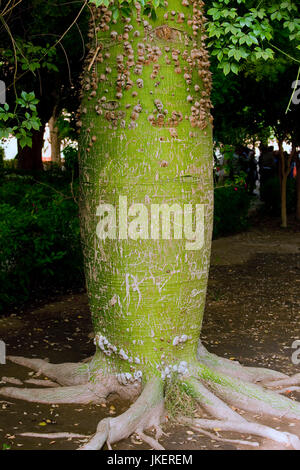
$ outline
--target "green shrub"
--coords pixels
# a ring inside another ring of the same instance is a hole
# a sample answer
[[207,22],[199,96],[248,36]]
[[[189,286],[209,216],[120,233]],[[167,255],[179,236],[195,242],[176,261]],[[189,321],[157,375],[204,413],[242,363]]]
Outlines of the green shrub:
[[230,185],[231,186],[217,187],[215,189],[215,202],[214,225],[214,238],[232,234],[246,229],[249,225],[249,220],[248,215],[250,206],[251,198],[244,186],[240,186]]
[[66,146],[63,151],[65,161],[65,165],[66,171],[72,175],[76,178],[78,177],[79,173],[78,152],[78,150],[71,145]]
[[0,312],[7,306],[23,302],[34,296],[40,291],[50,292],[52,288],[83,284],[82,253],[80,243],[78,208],[71,195],[69,186],[65,185],[64,189],[54,189],[46,184],[36,183],[32,178],[15,175],[3,180],[0,190]]

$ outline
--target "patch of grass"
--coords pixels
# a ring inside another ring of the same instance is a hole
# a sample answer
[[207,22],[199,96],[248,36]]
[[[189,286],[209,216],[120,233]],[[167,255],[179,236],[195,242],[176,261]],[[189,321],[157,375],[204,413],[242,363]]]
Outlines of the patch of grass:
[[185,387],[183,382],[178,378],[178,374],[173,374],[172,378],[166,381],[165,392],[165,406],[169,416],[170,420],[176,420],[177,416],[194,417],[197,406],[196,400],[192,395],[188,393],[188,389]]

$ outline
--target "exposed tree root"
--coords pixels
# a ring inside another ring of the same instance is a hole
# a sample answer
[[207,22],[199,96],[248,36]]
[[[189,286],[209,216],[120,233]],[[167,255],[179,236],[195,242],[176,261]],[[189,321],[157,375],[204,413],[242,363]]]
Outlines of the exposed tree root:
[[33,433],[27,432],[29,433],[22,433],[18,434],[19,436],[24,437],[36,438],[55,439],[87,439],[91,437],[89,436],[88,436],[80,434],[64,432],[58,433]]
[[140,431],[137,433],[140,438],[152,448],[156,450],[165,450],[163,446],[159,444],[159,442],[155,439],[147,435],[143,432]]
[[241,417],[225,403],[213,393],[198,380],[193,378],[189,378],[184,381],[184,385],[186,389],[187,393],[194,397],[205,411],[210,415],[217,419],[222,420],[240,420],[244,419]]
[[1,383],[9,383],[13,385],[23,385],[23,382],[20,380],[16,378],[12,377],[4,377],[4,375],[1,379]]
[[[185,424],[215,440],[256,447],[259,443],[251,441],[231,439],[210,432],[226,431],[262,437],[294,449],[300,449],[300,439],[294,434],[277,430],[259,423],[247,421],[236,409],[249,411],[255,414],[268,415],[275,417],[300,420],[300,403],[281,395],[288,391],[299,391],[300,374],[290,377],[278,372],[255,368],[244,367],[238,363],[223,359],[209,353],[200,343],[198,351],[199,362],[189,365],[189,375],[178,379],[187,394],[197,401],[205,414],[201,419],[181,417],[180,422]],[[76,403],[80,404],[103,403],[110,394],[116,394],[125,400],[135,401],[126,412],[117,417],[104,419],[99,423],[95,435],[80,447],[80,450],[92,450],[101,449],[106,443],[109,448],[118,441],[135,434],[152,448],[162,450],[163,448],[158,441],[162,434],[160,425],[164,420],[164,399],[163,380],[155,377],[147,383],[142,391],[138,382],[124,386],[120,384],[115,375],[106,375],[101,372],[91,381],[89,372],[90,364],[66,364],[56,365],[36,359],[9,357],[13,362],[29,367],[65,386],[61,387],[54,382],[30,379],[29,383],[50,387],[41,389],[9,387],[0,388],[0,395],[35,402],[51,404]],[[36,433],[24,433],[24,437],[65,438],[88,438],[79,434],[61,433],[42,434]],[[153,427],[156,431],[155,439],[144,432]]]
[[231,431],[239,433],[251,434],[267,438],[284,445],[289,446],[300,451],[300,439],[294,434],[278,431],[270,427],[253,422],[249,422],[212,393],[201,383],[192,378],[185,381],[185,385],[190,392],[196,399],[199,403],[212,417],[217,418],[217,420],[197,419],[181,418],[181,422],[195,426],[200,428],[212,430],[217,429],[225,431]]
[[221,396],[228,403],[243,410],[255,413],[259,413],[274,417],[300,420],[300,403],[294,401],[282,396],[275,392],[267,389],[259,385],[243,381],[214,371],[205,366],[199,365],[199,376],[207,382],[212,390],[219,396]]
[[280,372],[265,368],[245,367],[238,362],[229,360],[208,352],[201,342],[199,340],[197,355],[199,362],[218,372],[246,381],[251,383],[270,382],[277,380],[291,379],[287,375]]
[[118,382],[115,376],[103,376],[103,382],[91,383],[81,385],[48,389],[21,388],[11,387],[6,387],[0,388],[0,395],[12,398],[19,399],[31,402],[50,404],[70,404],[75,403],[77,404],[104,403],[110,394],[116,394],[127,400],[131,400],[137,396],[139,392],[139,387],[136,383],[125,387]]
[[[145,441],[145,436],[150,444],[150,437],[144,435],[144,430],[154,427],[159,426],[163,419],[164,408],[163,391],[163,382],[158,379],[153,379],[147,383],[142,393],[133,405],[123,414],[115,418],[108,418],[104,419],[99,423],[96,434],[92,437],[90,441],[82,446],[79,450],[98,450],[102,448],[106,442],[110,446],[116,442],[126,438],[135,433],[139,434]],[[151,439],[151,447],[156,441]],[[157,442],[157,447],[160,445]]]
[[107,391],[105,387],[96,387],[92,385],[77,385],[79,386],[67,387],[62,387],[50,389],[45,389],[23,388],[23,389],[12,387],[4,387],[0,389],[0,394],[7,397],[24,400],[30,402],[50,404],[70,404],[75,403],[79,404],[98,403],[104,402],[107,395]]
[[299,386],[300,384],[300,375],[299,373],[295,375],[294,376],[281,379],[282,380],[265,381],[264,384],[265,385],[269,388],[278,388],[294,386]]
[[30,359],[22,357],[8,356],[7,359],[15,363],[26,367],[36,371],[38,375],[43,374],[51,379],[55,381],[59,384],[64,386],[68,386],[86,384],[89,379],[89,369],[88,365],[75,363],[55,364],[51,364],[45,360],[37,359]]
[[190,426],[192,429],[202,434],[207,436],[213,440],[220,442],[231,443],[237,445],[249,446],[254,447],[259,447],[259,443],[257,442],[232,439],[223,438],[218,435],[208,432],[197,426]]
[[300,441],[297,436],[289,433],[281,432],[267,426],[256,423],[245,421],[224,421],[214,420],[198,419],[182,418],[182,422],[193,427],[213,430],[216,429],[224,431],[228,431],[259,436],[270,439],[274,441],[296,450],[300,450]]
[[46,387],[50,388],[54,388],[59,387],[59,384],[50,380],[49,380],[30,379],[26,380],[25,381],[26,384],[30,384],[38,386]]

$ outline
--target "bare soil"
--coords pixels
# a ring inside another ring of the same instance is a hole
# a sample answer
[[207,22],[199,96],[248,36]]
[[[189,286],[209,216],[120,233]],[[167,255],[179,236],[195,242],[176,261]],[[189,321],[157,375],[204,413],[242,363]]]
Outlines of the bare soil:
[[[280,230],[277,220],[265,220],[248,232],[214,241],[206,311],[202,335],[203,341],[210,351],[233,360],[237,360],[246,365],[268,367],[290,374],[300,373],[300,367],[292,364],[292,343],[300,338],[300,226],[293,222],[288,230]],[[15,313],[7,312],[7,316],[0,318],[0,339],[7,343],[7,354],[46,358],[55,363],[80,361],[93,354],[92,328],[86,294],[81,292],[77,294],[65,295],[43,305]],[[100,419],[106,416],[113,416],[125,410],[129,404],[113,401],[104,406],[58,405],[38,405],[15,400],[3,400],[0,396],[0,450],[7,447],[15,450],[62,449],[77,449],[79,440],[55,440],[19,437],[22,432],[74,432],[87,435],[93,434]],[[184,450],[233,449],[242,447],[221,443],[169,422],[164,427],[165,435],[160,442],[169,450]],[[2,377],[13,377],[23,381],[33,377],[32,371],[9,363],[0,367],[0,386]],[[300,434],[300,423],[256,417],[257,420],[276,428]],[[117,444],[114,449],[144,449],[149,448],[134,436]],[[262,448],[280,448],[274,444],[258,439],[226,433],[228,438],[247,439],[260,442]],[[300,396],[289,394],[291,398],[300,400]]]

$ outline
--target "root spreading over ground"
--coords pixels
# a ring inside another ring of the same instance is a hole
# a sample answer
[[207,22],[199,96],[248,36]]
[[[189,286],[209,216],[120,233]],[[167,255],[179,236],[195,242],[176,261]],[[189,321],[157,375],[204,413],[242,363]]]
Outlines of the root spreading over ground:
[[[296,389],[300,386],[300,374],[290,377],[272,370],[242,366],[238,363],[210,354],[199,342],[197,360],[188,365],[188,374],[173,377],[171,385],[155,375],[143,386],[137,383],[121,385],[115,375],[111,375],[106,372],[100,373],[96,380],[90,381],[89,363],[55,365],[41,360],[9,356],[8,360],[29,368],[48,377],[52,381],[33,380],[34,385],[46,385],[40,389],[9,387],[0,387],[0,395],[33,402],[52,404],[73,403],[89,404],[105,402],[109,395],[116,394],[126,400],[131,400],[132,405],[126,412],[116,417],[103,419],[99,424],[95,433],[91,438],[80,434],[62,433],[51,434],[22,433],[24,437],[65,438],[78,438],[83,440],[80,450],[99,450],[106,444],[110,450],[113,444],[135,433],[153,449],[164,450],[159,441],[162,434],[161,426],[164,422],[169,408],[177,421],[195,430],[216,440],[250,446],[259,447],[257,442],[226,438],[226,432],[269,439],[287,448],[300,450],[300,440],[297,435],[281,431],[248,419],[243,416],[244,412],[291,420],[300,420],[300,403],[281,395],[290,387]],[[199,408],[196,419],[192,412],[195,402]],[[155,430],[154,437],[145,433],[149,430]],[[178,395],[173,391],[178,389]]]

